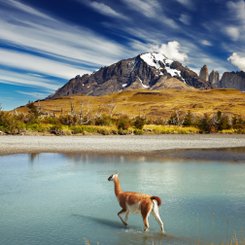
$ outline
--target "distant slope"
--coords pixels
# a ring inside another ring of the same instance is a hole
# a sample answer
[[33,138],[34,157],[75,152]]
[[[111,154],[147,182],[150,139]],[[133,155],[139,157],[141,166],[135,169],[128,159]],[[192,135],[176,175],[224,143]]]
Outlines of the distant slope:
[[[126,114],[130,117],[134,117],[139,115],[147,117],[149,119],[168,119],[171,114],[176,111],[186,112],[189,110],[197,116],[206,113],[210,114],[219,111],[233,115],[240,115],[245,119],[245,94],[236,90],[217,89],[209,90],[179,90],[167,89],[158,91],[156,90],[149,91],[149,90],[142,89],[140,90],[130,90],[103,96],[66,96],[61,98],[51,99],[35,102],[35,105],[39,107],[42,112],[51,115],[57,115],[69,113],[83,114],[94,116],[106,113],[115,116]],[[28,111],[26,107],[21,107],[16,109],[19,112],[26,112]]]

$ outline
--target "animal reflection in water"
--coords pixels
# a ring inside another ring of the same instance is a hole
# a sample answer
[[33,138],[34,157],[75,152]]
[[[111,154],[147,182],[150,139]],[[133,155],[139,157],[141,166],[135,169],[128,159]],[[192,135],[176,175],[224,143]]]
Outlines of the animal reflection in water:
[[[160,226],[161,232],[165,234],[164,225],[160,217],[159,211],[159,207],[161,204],[161,200],[159,197],[141,193],[133,192],[123,192],[120,183],[118,176],[118,174],[112,174],[108,179],[108,181],[113,181],[114,183],[114,188],[115,194],[118,200],[119,204],[122,208],[122,210],[118,212],[118,215],[120,219],[125,226],[127,226],[127,222],[129,214],[130,213],[141,213],[143,219],[144,225],[144,231],[147,231],[149,228],[149,223],[148,219],[151,212]],[[125,214],[125,219],[122,218],[121,214]]]

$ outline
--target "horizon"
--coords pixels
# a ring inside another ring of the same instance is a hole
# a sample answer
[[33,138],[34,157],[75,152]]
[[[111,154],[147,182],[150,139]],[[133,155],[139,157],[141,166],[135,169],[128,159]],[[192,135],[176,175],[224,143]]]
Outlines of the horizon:
[[0,0],[0,24],[1,28],[0,45],[0,105],[5,110],[10,110],[34,100],[43,99],[53,93],[70,79],[76,76],[91,73],[103,66],[107,66],[120,60],[130,58],[142,53],[155,51],[165,54],[168,58],[179,61],[198,73],[201,67],[206,64],[210,70],[217,70],[220,74],[226,71],[245,71],[245,2],[241,0],[232,0],[228,1],[218,0],[211,1],[191,0],[175,0],[164,3],[159,0],[122,0],[114,2],[108,0],[94,1],[77,0],[51,1],[46,0],[40,1],[24,0],[20,1],[12,0]]

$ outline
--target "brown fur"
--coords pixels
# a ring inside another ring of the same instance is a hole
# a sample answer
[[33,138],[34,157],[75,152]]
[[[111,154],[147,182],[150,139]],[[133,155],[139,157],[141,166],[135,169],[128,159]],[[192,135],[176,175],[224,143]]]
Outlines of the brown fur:
[[[141,193],[133,192],[123,192],[120,185],[120,182],[117,175],[113,178],[114,184],[114,188],[115,194],[122,209],[118,214],[119,217],[124,225],[127,225],[127,219],[126,217],[124,221],[120,215],[125,213],[127,217],[130,211],[130,208],[134,206],[135,204],[135,211],[139,211],[141,214],[143,219],[145,230],[149,229],[149,225],[148,218],[153,209],[154,203],[153,205],[153,200],[157,200],[156,201],[159,207],[161,204],[161,200],[159,197]],[[110,176],[107,180],[112,180]],[[161,229],[162,230],[164,230],[162,224]]]
[[156,200],[158,204],[158,206],[161,206],[162,202],[160,198],[156,196],[152,196],[151,198],[152,200]]

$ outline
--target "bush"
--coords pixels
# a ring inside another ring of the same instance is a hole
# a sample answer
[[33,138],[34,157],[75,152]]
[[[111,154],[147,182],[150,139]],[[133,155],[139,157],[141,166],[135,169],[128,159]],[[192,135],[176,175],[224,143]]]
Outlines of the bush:
[[0,131],[3,131],[4,133],[11,134],[18,134],[22,133],[25,129],[25,125],[22,121],[18,120],[16,116],[8,112],[4,112],[0,110]]
[[194,121],[192,113],[189,111],[188,112],[184,118],[183,125],[184,126],[190,126],[194,124]]
[[112,119],[109,115],[103,114],[102,116],[98,117],[95,118],[94,123],[95,125],[100,126],[110,126],[112,123]]
[[79,126],[73,126],[69,129],[71,129],[72,134],[84,134],[84,128]]
[[134,135],[143,135],[144,131],[141,129],[136,129],[133,131]]
[[137,130],[138,129],[142,130],[145,124],[146,120],[144,118],[137,116],[134,121],[134,126]]
[[80,117],[76,115],[72,115],[66,114],[68,115],[63,115],[59,117],[59,120],[61,124],[70,126],[72,125],[76,125],[80,123]]
[[117,129],[119,130],[123,130],[121,131],[125,130],[128,130],[131,125],[131,122],[128,116],[120,116],[122,117],[118,118],[117,123]]
[[211,120],[207,114],[205,113],[203,117],[200,120],[198,124],[199,130],[200,128],[201,133],[210,133],[212,128],[212,124]]
[[221,111],[219,111],[215,114],[217,115],[214,115],[213,119],[214,125],[216,132],[218,131],[227,130],[225,129],[230,129],[231,127],[228,116],[223,114]]
[[61,124],[57,124],[55,125],[50,128],[50,132],[51,134],[60,135],[64,135],[64,133],[62,129],[62,125]]
[[36,124],[28,124],[26,125],[26,129],[29,130],[39,132],[43,132],[48,131],[48,130],[47,126],[43,126],[45,125],[34,123]]

